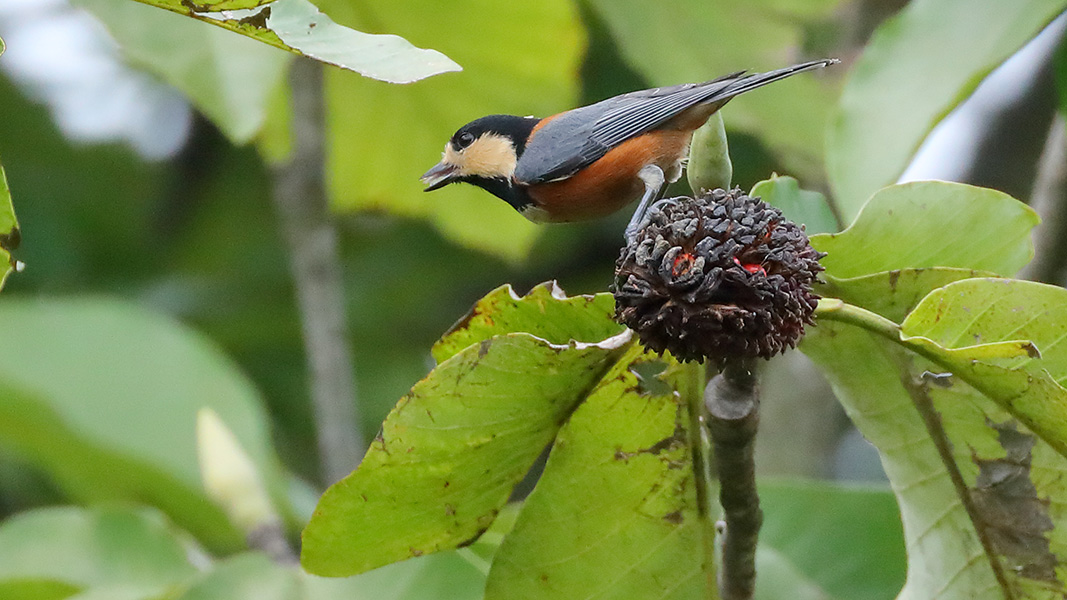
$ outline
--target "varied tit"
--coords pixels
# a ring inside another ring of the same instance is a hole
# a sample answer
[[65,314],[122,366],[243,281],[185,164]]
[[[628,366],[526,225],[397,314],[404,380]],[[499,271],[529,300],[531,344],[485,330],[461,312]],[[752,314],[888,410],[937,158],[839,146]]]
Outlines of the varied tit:
[[460,128],[446,144],[442,160],[420,178],[429,192],[455,182],[473,183],[506,201],[533,222],[567,222],[591,219],[611,214],[635,200],[641,200],[627,229],[628,238],[637,228],[650,201],[681,176],[693,132],[733,97],[795,74],[837,63],[837,59],[825,59],[758,74],[733,73],[707,82],[635,91],[545,118],[492,115],[477,119]]

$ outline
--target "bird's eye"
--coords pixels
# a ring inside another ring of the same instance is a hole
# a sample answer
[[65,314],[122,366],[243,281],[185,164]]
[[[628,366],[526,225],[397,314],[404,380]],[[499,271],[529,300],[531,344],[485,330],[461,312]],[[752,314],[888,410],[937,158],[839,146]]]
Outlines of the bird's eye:
[[469,132],[463,132],[458,136],[457,141],[459,149],[463,149],[470,145],[475,139],[475,136]]

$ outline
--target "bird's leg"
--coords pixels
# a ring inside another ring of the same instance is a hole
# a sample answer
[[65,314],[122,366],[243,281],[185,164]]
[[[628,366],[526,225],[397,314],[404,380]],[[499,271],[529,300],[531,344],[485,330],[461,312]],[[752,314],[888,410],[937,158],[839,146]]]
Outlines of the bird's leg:
[[643,224],[649,204],[664,189],[666,181],[663,171],[657,165],[645,165],[638,173],[638,178],[645,184],[645,191],[631,219],[624,232],[624,238],[628,244]]

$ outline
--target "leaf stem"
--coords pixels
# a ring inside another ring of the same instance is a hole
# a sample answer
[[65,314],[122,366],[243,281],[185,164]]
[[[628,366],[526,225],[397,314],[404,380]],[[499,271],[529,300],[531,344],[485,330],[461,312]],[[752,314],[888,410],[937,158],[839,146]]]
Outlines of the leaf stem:
[[878,314],[845,302],[837,298],[821,298],[813,314],[819,319],[824,319],[851,324],[898,343],[900,342],[900,325]]
[[944,364],[942,358],[928,346],[913,338],[906,339],[902,333],[901,326],[893,321],[876,313],[848,303],[836,298],[823,298],[819,300],[814,313],[817,319],[825,319],[831,321],[837,321],[855,326],[884,338],[940,365]]
[[755,557],[759,531],[763,517],[755,480],[755,436],[758,428],[759,388],[755,359],[743,360],[727,361],[722,372],[711,379],[704,393],[704,404],[708,413],[707,425],[712,440],[720,487],[719,495],[724,515],[722,550],[722,561],[718,581],[719,592],[723,600],[748,600],[753,597],[755,585]]
[[323,66],[309,59],[296,59],[291,67],[293,149],[288,160],[274,168],[274,201],[289,252],[290,262],[302,323],[321,466],[326,483],[333,483],[346,475],[358,465],[365,446],[358,429],[353,362],[348,344],[340,255],[335,224],[329,215],[325,192]]

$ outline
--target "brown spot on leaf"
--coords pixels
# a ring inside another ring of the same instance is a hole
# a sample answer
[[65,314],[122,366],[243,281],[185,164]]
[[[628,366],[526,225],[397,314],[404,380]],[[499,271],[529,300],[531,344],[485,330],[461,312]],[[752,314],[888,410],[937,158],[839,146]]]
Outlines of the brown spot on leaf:
[[442,337],[443,339],[453,335],[463,330],[469,329],[476,318],[480,317],[485,320],[486,324],[491,327],[493,324],[492,318],[486,313],[486,308],[495,308],[492,304],[485,306],[482,301],[478,301],[470,310],[467,314],[462,317],[448,329]]
[[658,455],[663,452],[685,446],[687,442],[686,432],[682,423],[676,421],[675,428],[671,435],[659,441],[640,452],[646,452],[654,455]]
[[21,235],[19,227],[15,227],[9,232],[4,234],[0,234],[0,248],[9,251],[17,249],[21,241]]
[[1006,457],[988,460],[975,456],[971,458],[980,469],[971,495],[983,528],[987,531],[993,546],[1017,575],[1034,580],[1059,584],[1055,571],[1058,561],[1052,552],[1047,534],[1054,526],[1048,512],[1048,500],[1040,498],[1030,475],[1034,437],[1017,429],[1014,422],[988,424],[997,431],[999,442],[1006,452]]
[[266,6],[261,10],[254,14],[239,20],[238,23],[241,25],[248,25],[258,29],[268,30],[267,20],[269,19],[271,12],[271,6]]
[[488,528],[488,525],[480,528],[474,535],[456,545],[459,548],[463,548],[469,546],[477,541],[485,532]]
[[445,514],[448,516],[453,516],[456,514],[456,510],[454,505],[450,504],[445,504]]
[[681,510],[677,510],[667,514],[662,518],[669,523],[676,525],[681,525],[684,520]]
[[[671,435],[660,440],[648,447],[631,452],[624,451],[620,448],[617,448],[614,456],[615,460],[627,461],[633,457],[642,454],[649,454],[657,456],[666,451],[670,451],[686,446],[688,442],[685,427],[680,421],[676,421],[674,430]],[[668,467],[671,468],[671,462],[668,460]]]

